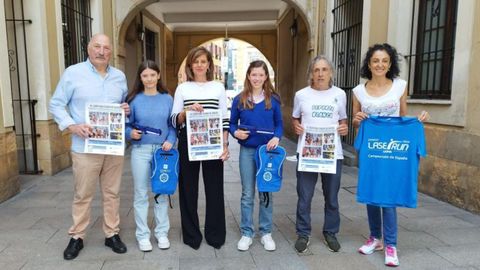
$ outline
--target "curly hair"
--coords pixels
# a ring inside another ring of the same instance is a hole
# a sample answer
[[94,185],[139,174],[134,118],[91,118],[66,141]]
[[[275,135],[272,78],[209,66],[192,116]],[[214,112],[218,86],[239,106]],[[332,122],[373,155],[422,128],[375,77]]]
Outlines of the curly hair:
[[389,56],[391,65],[389,70],[386,75],[386,77],[392,80],[398,76],[400,72],[399,65],[399,59],[398,54],[395,48],[387,43],[381,44],[374,44],[373,46],[369,47],[365,55],[360,72],[360,77],[368,79],[372,79],[372,75],[371,71],[369,67],[370,60],[376,51],[385,51]]

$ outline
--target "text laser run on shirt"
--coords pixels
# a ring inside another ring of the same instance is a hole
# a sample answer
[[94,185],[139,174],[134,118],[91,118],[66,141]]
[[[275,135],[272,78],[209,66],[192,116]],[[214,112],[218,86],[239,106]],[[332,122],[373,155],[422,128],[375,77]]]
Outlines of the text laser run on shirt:
[[409,117],[372,117],[362,120],[354,145],[359,155],[359,171],[357,195],[357,202],[384,207],[404,207],[415,208],[417,204],[417,181],[420,156],[426,156],[426,150],[423,124],[417,118]]
[[[339,120],[347,119],[346,110],[346,95],[344,91],[337,87],[333,86],[326,90],[316,90],[310,87],[306,87],[296,92],[294,99],[294,105],[292,115],[295,118],[301,118],[301,124],[305,127],[306,125],[317,126],[325,126],[337,124]],[[343,152],[340,138],[337,138],[337,145],[335,146],[337,159],[343,159]],[[302,136],[299,136],[297,147],[297,153],[301,153],[301,142]],[[337,132],[335,136],[339,136]]]

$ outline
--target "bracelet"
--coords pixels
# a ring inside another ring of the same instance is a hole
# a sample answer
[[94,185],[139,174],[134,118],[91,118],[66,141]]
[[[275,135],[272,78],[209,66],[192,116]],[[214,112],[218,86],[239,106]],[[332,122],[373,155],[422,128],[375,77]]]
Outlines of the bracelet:
[[223,145],[228,147],[229,146],[229,142],[228,141],[225,143],[223,143]]

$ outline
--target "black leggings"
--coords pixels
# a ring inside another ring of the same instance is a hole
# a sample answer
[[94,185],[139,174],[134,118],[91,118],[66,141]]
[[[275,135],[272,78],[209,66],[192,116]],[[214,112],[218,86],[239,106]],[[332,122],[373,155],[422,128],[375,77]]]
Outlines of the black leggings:
[[224,189],[223,184],[224,180],[223,161],[219,160],[198,161],[189,161],[187,143],[186,129],[180,129],[178,133],[179,142],[178,146],[180,158],[179,193],[182,233],[184,243],[195,249],[199,248],[202,240],[202,236],[199,225],[199,220],[197,211],[198,205],[198,192],[200,164],[201,164],[205,190],[206,204],[205,231],[205,238],[208,244],[218,249],[225,243],[226,231],[224,200]]

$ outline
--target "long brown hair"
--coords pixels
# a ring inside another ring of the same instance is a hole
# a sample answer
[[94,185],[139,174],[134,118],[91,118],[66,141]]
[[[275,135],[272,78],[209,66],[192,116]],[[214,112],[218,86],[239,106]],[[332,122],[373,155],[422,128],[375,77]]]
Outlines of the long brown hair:
[[195,79],[194,74],[192,69],[192,65],[195,60],[202,55],[206,55],[209,66],[206,75],[207,81],[212,81],[213,79],[214,65],[212,55],[205,47],[201,46],[200,47],[196,47],[190,50],[186,58],[185,68],[186,78],[187,76],[187,81],[194,81]]
[[251,62],[247,70],[246,77],[244,83],[244,88],[240,95],[240,101],[238,105],[246,109],[253,109],[254,106],[252,98],[253,94],[253,88],[249,79],[249,76],[253,68],[257,68],[262,67],[266,75],[266,79],[263,84],[263,88],[265,100],[265,105],[266,109],[271,109],[271,97],[275,98],[277,101],[281,103],[279,94],[276,92],[274,87],[270,79],[268,68],[265,62],[261,60],[258,60]]
[[[160,69],[156,63],[154,61],[150,60],[145,60],[139,65],[133,89],[128,93],[126,98],[126,102],[129,103],[134,99],[136,95],[144,91],[144,85],[142,81],[141,80],[141,74],[144,70],[148,68],[153,70],[156,71],[160,76]],[[165,93],[169,93],[168,90],[164,84],[160,77],[157,82],[156,88],[159,93],[163,94]]]

